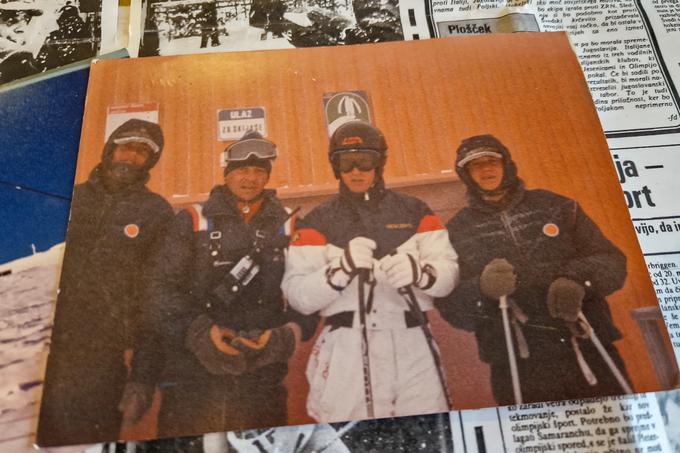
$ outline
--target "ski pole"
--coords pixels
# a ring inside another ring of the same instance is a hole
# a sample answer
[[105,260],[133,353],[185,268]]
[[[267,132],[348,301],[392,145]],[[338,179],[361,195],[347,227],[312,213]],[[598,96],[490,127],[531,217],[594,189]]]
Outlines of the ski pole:
[[370,280],[370,269],[360,269],[358,276],[359,306],[359,316],[362,334],[362,357],[365,397],[365,401],[367,409],[368,418],[375,418],[372,388],[369,351],[368,332],[366,320],[366,311],[365,288],[366,282]]
[[631,394],[634,392],[613,360],[608,352],[604,347],[592,327],[583,313],[579,311],[578,320],[582,322],[586,327],[587,333],[593,344],[598,351],[623,390],[627,394]]
[[508,357],[510,366],[511,375],[515,404],[523,404],[517,361],[515,353],[508,313],[508,306],[507,295],[502,295],[499,300],[499,307],[501,311]]
[[434,361],[440,383],[446,399],[449,410],[453,410],[453,403],[449,389],[445,378],[440,356],[435,346],[434,338],[424,313],[418,303],[415,294],[411,285],[407,285],[398,289],[398,293],[403,296],[411,312],[415,315],[423,333]]

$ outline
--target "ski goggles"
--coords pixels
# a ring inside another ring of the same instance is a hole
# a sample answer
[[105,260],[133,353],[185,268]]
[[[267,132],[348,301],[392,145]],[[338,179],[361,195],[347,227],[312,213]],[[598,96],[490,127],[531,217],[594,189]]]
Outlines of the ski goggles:
[[370,150],[363,151],[342,152],[335,155],[332,161],[341,173],[349,173],[356,167],[359,171],[366,172],[378,168],[381,163],[380,154],[374,151]]
[[277,156],[277,150],[275,144],[269,140],[258,138],[253,138],[239,141],[229,146],[222,154],[222,166],[225,167],[230,162],[246,161],[251,158],[267,160],[275,159]]

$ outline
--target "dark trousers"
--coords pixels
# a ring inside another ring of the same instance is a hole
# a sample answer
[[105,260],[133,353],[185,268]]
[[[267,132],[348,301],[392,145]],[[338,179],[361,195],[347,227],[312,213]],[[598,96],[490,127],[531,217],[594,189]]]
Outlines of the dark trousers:
[[51,363],[47,375],[39,420],[38,444],[51,446],[93,443],[118,440],[121,426],[121,413],[117,408],[121,399],[127,373],[123,359],[123,350],[113,353],[106,351],[85,361],[68,360],[73,359],[72,354],[65,354],[59,358],[59,362]]
[[219,37],[219,33],[217,28],[206,28],[202,30],[201,37],[201,42],[200,47],[203,48],[207,47],[208,41],[210,39],[211,47],[220,46]]
[[[590,385],[584,377],[568,338],[563,343],[555,344],[553,348],[530,355],[528,359],[517,358],[523,402],[528,403],[532,402],[586,398],[621,394],[625,392],[590,340],[579,340],[579,346],[587,363],[598,381],[596,385]],[[491,364],[491,384],[494,397],[499,405],[508,405],[515,404],[510,370],[507,360]],[[624,363],[614,344],[606,344],[605,348],[627,381],[630,382]]]
[[161,389],[162,399],[158,421],[158,437],[184,436],[212,432],[218,432],[285,425],[287,424],[287,389],[282,385],[270,387],[254,386],[237,386],[225,384],[225,380],[217,378],[209,382],[175,384]]

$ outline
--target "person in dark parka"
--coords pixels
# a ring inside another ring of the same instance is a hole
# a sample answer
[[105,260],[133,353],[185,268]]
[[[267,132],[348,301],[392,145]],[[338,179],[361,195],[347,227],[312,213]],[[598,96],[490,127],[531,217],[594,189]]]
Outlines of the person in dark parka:
[[550,191],[526,189],[508,149],[492,135],[479,135],[464,140],[458,149],[455,169],[468,189],[468,206],[459,211],[447,224],[451,242],[460,258],[461,282],[450,296],[437,300],[437,306],[445,319],[454,326],[475,332],[481,360],[490,365],[493,395],[499,405],[513,404],[514,398],[499,301],[502,294],[509,297],[511,321],[524,402],[579,398],[616,394],[624,392],[610,370],[585,334],[584,325],[576,318],[581,310],[619,368],[625,374],[624,364],[613,343],[622,336],[613,323],[606,296],[623,287],[627,272],[625,255],[609,241],[576,201]]
[[163,146],[163,135],[158,124],[132,118],[114,131],[106,142],[101,161],[94,169],[86,182],[75,186],[53,331],[37,439],[40,446],[51,446],[117,440],[121,425],[121,416],[118,405],[123,395],[127,372],[123,354],[126,350],[135,349],[141,333],[139,323],[142,306],[147,303],[145,277],[149,270],[149,263],[173,216],[172,208],[162,197],[146,188],[150,170],[159,160]]
[[[274,190],[265,189],[276,154],[276,146],[253,131],[228,147],[224,153],[224,184],[214,186],[206,203],[189,206],[178,214],[155,264],[152,269],[150,323],[156,332],[149,341],[148,348],[156,351],[164,361],[156,359],[153,363],[164,363],[163,369],[148,369],[132,376],[147,384],[154,382],[161,389],[162,401],[158,418],[158,437],[165,437],[287,424],[287,391],[282,382],[288,372],[287,363],[301,339],[311,338],[319,319],[315,317],[303,317],[285,305],[280,287],[284,269],[284,253],[289,241],[287,221],[289,214],[278,199]],[[251,277],[240,279],[233,277],[250,275],[251,263],[257,266]]]

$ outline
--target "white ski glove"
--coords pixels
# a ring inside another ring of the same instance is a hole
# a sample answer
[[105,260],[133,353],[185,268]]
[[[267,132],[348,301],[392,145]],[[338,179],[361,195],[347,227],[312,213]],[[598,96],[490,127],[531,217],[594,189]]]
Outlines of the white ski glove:
[[330,259],[331,263],[327,273],[327,280],[330,286],[337,290],[341,290],[345,288],[360,269],[365,269],[369,270],[373,268],[373,252],[377,248],[377,244],[373,240],[363,237],[358,237],[351,240],[343,251],[339,254],[333,252],[340,250],[335,247],[331,250],[327,250],[327,256],[336,256]]
[[377,248],[377,244],[373,240],[363,237],[358,237],[349,241],[348,245],[340,261],[340,264],[344,272],[349,275],[355,275],[359,269],[373,269],[373,251]]
[[387,255],[380,260],[380,266],[384,273],[389,284],[396,289],[411,285],[419,286],[419,284],[423,278],[423,270],[417,259],[411,253],[396,253],[391,255]]

